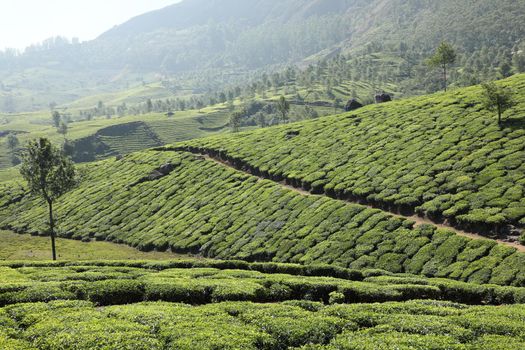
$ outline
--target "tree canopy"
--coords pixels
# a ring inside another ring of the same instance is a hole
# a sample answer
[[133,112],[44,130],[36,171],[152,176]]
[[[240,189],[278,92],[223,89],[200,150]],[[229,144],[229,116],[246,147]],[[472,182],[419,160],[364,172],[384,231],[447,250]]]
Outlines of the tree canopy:
[[290,110],[290,104],[286,99],[284,96],[281,96],[278,101],[277,104],[277,108],[279,112],[281,115],[281,119],[283,123],[286,123],[288,120],[288,114]]
[[515,105],[515,101],[513,97],[513,92],[511,89],[503,87],[498,85],[493,82],[487,82],[482,85],[484,90],[483,99],[484,106],[489,110],[498,112],[498,124],[501,124],[502,120],[502,114],[508,109]]
[[20,173],[27,182],[29,189],[33,195],[41,196],[45,200],[48,205],[49,211],[49,219],[50,235],[52,239],[52,246],[53,260],[56,260],[55,235],[54,229],[53,204],[55,200],[75,186],[76,182],[75,168],[72,162],[61,150],[56,147],[46,138],[42,138],[28,142],[26,151],[22,154],[22,165],[20,169]]
[[438,47],[434,55],[429,58],[427,62],[429,66],[435,68],[439,67],[443,69],[444,90],[447,91],[447,68],[451,65],[455,63],[457,56],[456,52],[452,45],[446,42],[442,42]]

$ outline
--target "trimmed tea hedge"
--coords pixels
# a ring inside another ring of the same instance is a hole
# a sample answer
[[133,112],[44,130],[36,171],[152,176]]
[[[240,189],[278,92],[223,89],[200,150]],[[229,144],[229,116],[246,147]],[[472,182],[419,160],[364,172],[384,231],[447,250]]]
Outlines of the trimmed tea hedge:
[[[250,264],[239,262],[205,263],[196,261],[151,263],[145,262],[128,263],[115,261],[106,263],[90,263],[31,264],[13,263],[0,266],[0,306],[26,302],[48,302],[54,300],[87,300],[99,305],[112,305],[151,301],[183,302],[189,304],[203,304],[225,301],[276,302],[290,300],[309,300],[327,303],[347,303],[397,301],[416,299],[439,299],[471,304],[502,304],[525,303],[525,288],[490,285],[479,285],[446,279],[426,278],[375,270],[365,270],[361,272],[349,270],[337,272],[345,278],[323,277],[322,274],[332,275],[334,271],[320,267],[298,267],[294,265]],[[294,275],[281,273],[290,270]],[[241,269],[231,269],[238,265]]]
[[498,307],[486,306],[468,306],[447,302],[427,301],[393,302],[381,304],[362,304],[325,306],[319,303],[304,301],[296,301],[272,304],[255,304],[247,302],[233,302],[195,306],[167,303],[148,303],[100,308],[86,301],[56,301],[45,304],[41,303],[19,304],[0,309],[0,344],[6,349],[37,349],[41,350],[90,349],[148,350],[179,349],[239,349],[246,350],[267,349],[343,349],[458,350],[491,349],[512,350],[524,348],[525,325],[522,321],[525,316],[525,306]]
[[[143,250],[171,250],[175,252],[200,254],[207,257],[253,261],[291,262],[305,264],[328,264],[355,269],[374,268],[437,277],[445,277],[470,282],[520,286],[525,286],[525,256],[512,248],[501,246],[490,240],[472,240],[429,225],[414,227],[412,222],[391,216],[380,210],[347,203],[322,196],[303,196],[271,181],[262,180],[184,152],[149,151],[129,155],[119,160],[108,160],[88,165],[89,169],[79,187],[61,198],[55,205],[61,237],[104,240],[128,244]],[[0,193],[0,203],[4,203],[0,215],[0,225],[18,232],[42,234],[46,227],[47,211],[45,204],[40,200],[20,195],[21,189],[13,188]],[[155,169],[168,162],[175,164],[175,170],[167,176],[150,181],[147,176]]]
[[501,83],[515,89],[518,105],[509,111],[501,128],[497,124],[494,114],[484,109],[481,102],[481,88],[475,87],[368,107],[347,114],[233,135],[192,140],[176,145],[175,149],[185,148],[213,155],[267,178],[282,180],[315,193],[325,193],[329,196],[359,201],[395,211],[414,212],[482,232],[502,232],[516,227],[525,228],[525,114],[525,75],[521,74],[510,78]]

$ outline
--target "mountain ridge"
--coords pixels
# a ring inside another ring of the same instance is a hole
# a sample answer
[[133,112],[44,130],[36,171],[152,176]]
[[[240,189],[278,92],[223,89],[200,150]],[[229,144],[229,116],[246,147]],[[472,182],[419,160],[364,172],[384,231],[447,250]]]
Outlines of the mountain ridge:
[[[365,60],[362,73],[388,83],[396,82],[407,92],[436,91],[440,85],[436,75],[423,64],[442,40],[450,41],[458,51],[457,65],[451,71],[451,79],[463,86],[476,84],[486,79],[497,79],[525,69],[522,59],[525,34],[525,1],[503,0],[496,3],[490,0],[456,2],[451,0],[437,2],[410,0],[288,0],[284,1],[238,0],[186,0],[176,4],[138,16],[105,32],[95,40],[80,44],[68,44],[61,40],[28,51],[18,56],[0,52],[0,71],[6,90],[0,93],[0,107],[7,111],[16,110],[10,101],[29,91],[39,100],[53,92],[61,102],[68,102],[68,92],[84,88],[76,95],[81,97],[102,89],[121,90],[138,81],[152,82],[184,80],[193,88],[197,84],[191,77],[198,77],[198,91],[215,90],[249,81],[263,72],[270,74],[280,71],[293,64],[303,68],[340,54],[347,60]],[[121,79],[117,82],[113,78],[118,75]]]

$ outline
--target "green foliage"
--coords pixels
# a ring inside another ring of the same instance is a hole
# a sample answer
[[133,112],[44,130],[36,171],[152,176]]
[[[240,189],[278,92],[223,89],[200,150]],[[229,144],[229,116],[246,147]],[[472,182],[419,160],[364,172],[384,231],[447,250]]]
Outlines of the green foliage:
[[497,85],[493,82],[483,84],[484,93],[483,96],[483,101],[485,108],[492,111],[496,111],[498,114],[498,124],[501,124],[501,118],[503,113],[507,110],[515,105],[515,102],[513,98],[513,94],[512,90]]
[[277,103],[277,108],[279,112],[281,115],[281,122],[283,123],[287,123],[288,121],[288,114],[290,110],[290,103],[286,100],[285,96],[280,96],[280,97]]
[[41,138],[29,142],[23,156],[23,161],[19,171],[27,184],[31,193],[42,197],[48,205],[49,211],[49,233],[51,236],[53,261],[57,258],[55,242],[53,202],[76,185],[75,172],[74,166],[70,159],[63,154],[63,152],[51,144],[49,140],[45,138]]
[[72,188],[76,184],[75,177],[75,171],[72,162],[62,154],[60,150],[53,146],[48,139],[42,138],[29,142],[26,150],[23,155],[23,162],[20,171],[30,190],[33,194],[42,196],[48,202],[52,202]]
[[242,115],[245,114],[241,111],[237,111],[232,114],[230,118],[229,124],[232,130],[232,132],[237,132],[240,130],[241,122]]
[[15,166],[19,164],[20,161],[17,154],[18,147],[19,149],[20,142],[17,136],[13,133],[9,133],[7,136],[5,143],[6,146],[11,160],[11,165]]
[[455,50],[450,43],[446,42],[442,42],[438,47],[434,55],[430,58],[428,62],[430,66],[437,67],[442,67],[453,64],[456,61],[457,55]]
[[11,133],[9,133],[6,139],[6,144],[8,149],[12,152],[18,148],[20,143],[18,139],[15,134]]
[[[507,258],[488,248],[472,256],[465,256],[471,251],[470,240],[454,236],[452,232],[442,232],[429,225],[412,228],[412,223],[364,206],[351,204],[320,196],[304,196],[270,181],[262,181],[219,164],[185,152],[165,151],[150,151],[129,155],[119,160],[114,159],[92,164],[79,186],[58,200],[56,204],[60,225],[58,232],[60,236],[86,240],[107,240],[127,244],[145,251],[170,249],[174,252],[199,254],[209,257],[255,261],[291,262],[307,264],[325,264],[309,268],[314,276],[331,270],[335,277],[343,276],[348,272],[336,270],[341,267],[386,269],[392,272],[405,272],[467,280],[478,270],[479,259],[486,258],[494,259],[496,264],[487,265],[489,273]],[[10,227],[20,232],[44,233],[40,227],[47,215],[42,202],[26,196],[16,203],[10,203],[19,193],[12,190],[0,192],[0,203],[6,203],[0,215],[0,225]],[[516,272],[495,282],[499,284],[522,285],[525,281],[515,276],[525,265],[510,263]],[[166,163],[172,163],[176,168],[168,175],[152,181],[147,178],[153,170]],[[488,283],[494,273],[478,277],[480,283]],[[461,267],[453,265],[459,256],[463,257]],[[267,265],[265,269],[280,270],[279,266]]]
[[335,291],[334,291],[329,294],[329,304],[333,304],[344,303],[345,299],[345,295],[342,293]]
[[57,111],[53,111],[52,116],[52,118],[53,126],[58,129],[60,125],[61,120],[61,116],[59,112]]
[[453,349],[464,350],[515,349],[522,348],[524,327],[520,321],[525,311],[522,306],[467,306],[448,302],[430,301],[393,302],[381,304],[363,304],[326,306],[310,303],[291,303],[257,304],[245,302],[234,302],[197,306],[167,303],[146,303],[98,308],[87,302],[59,301],[45,304],[38,303],[13,305],[0,310],[0,319],[6,320],[0,324],[0,342],[7,349],[140,349],[241,349],[245,350],[266,349],[398,349],[402,350]]
[[[516,104],[508,113],[508,117],[499,127],[488,120],[489,113],[479,103],[480,88],[476,87],[440,94],[366,107],[348,114],[244,133],[234,137],[222,136],[184,142],[181,148],[188,147],[197,152],[209,152],[263,175],[285,180],[316,193],[324,193],[332,197],[361,201],[401,211],[412,211],[438,219],[445,219],[469,229],[492,231],[509,224],[520,228],[525,214],[524,191],[524,139],[522,111],[525,105],[524,95],[525,87],[523,74],[498,83],[516,91]],[[293,132],[296,137],[286,137]]]
[[[251,79],[259,69],[271,76],[275,67],[297,62],[304,66],[327,57],[331,58],[339,51],[349,57],[344,76],[352,75],[349,81],[373,83],[381,89],[393,82],[404,94],[437,89],[439,81],[426,72],[422,62],[443,39],[458,47],[458,69],[452,72],[454,80],[460,87],[477,83],[484,79],[505,77],[514,72],[523,72],[524,4],[512,0],[464,2],[445,0],[439,2],[399,1],[372,2],[339,0],[318,2],[306,7],[298,1],[265,1],[254,5],[238,0],[227,3],[199,3],[179,4],[132,20],[111,30],[96,40],[84,43],[72,43],[63,38],[52,38],[19,54],[10,49],[0,53],[0,66],[12,68],[4,71],[3,83],[11,88],[0,96],[0,108],[7,112],[48,108],[49,102],[68,103],[72,96],[91,94],[93,90],[113,93],[117,89],[127,89],[125,85],[157,80],[156,73],[160,67],[165,74],[162,83],[168,84],[160,98],[229,87],[234,84],[252,85]],[[339,76],[331,72],[323,78],[322,90],[337,92]],[[148,89],[140,95],[116,101],[115,106],[138,99],[145,101],[156,94]],[[129,72],[114,70],[124,62],[130,66]],[[100,96],[93,96],[89,107],[95,106]],[[371,13],[377,14],[371,23],[369,19]]]
[[57,130],[57,132],[63,136],[65,138],[68,132],[68,124],[66,122],[62,121],[58,127]]
[[457,56],[455,49],[453,48],[451,44],[446,42],[442,42],[438,47],[434,55],[430,57],[428,61],[428,65],[432,67],[438,67],[443,70],[444,88],[445,92],[447,89],[447,70],[450,66],[456,62]]
[[38,263],[10,263],[0,267],[1,276],[0,305],[7,305],[26,302],[48,302],[54,300],[86,300],[102,306],[134,303],[144,301],[157,301],[180,302],[195,305],[228,301],[277,302],[295,300],[306,300],[331,304],[396,301],[419,299],[439,299],[475,305],[524,303],[525,299],[525,288],[461,282],[447,279],[417,277],[413,275],[395,274],[375,270],[374,275],[364,278],[365,272],[347,270],[343,278],[331,277],[343,271],[324,269],[322,273],[313,266],[303,266],[283,264],[278,265],[279,269],[269,273],[275,265],[268,263],[250,263],[235,261],[180,260],[163,262],[133,261]]

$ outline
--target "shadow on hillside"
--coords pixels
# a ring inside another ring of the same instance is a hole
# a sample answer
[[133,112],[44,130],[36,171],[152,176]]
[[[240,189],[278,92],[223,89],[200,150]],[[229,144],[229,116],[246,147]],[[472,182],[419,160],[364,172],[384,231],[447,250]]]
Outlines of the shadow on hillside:
[[513,130],[524,129],[525,129],[525,116],[520,116],[522,117],[517,117],[507,118],[509,119],[502,118],[501,127],[504,128],[509,128]]

